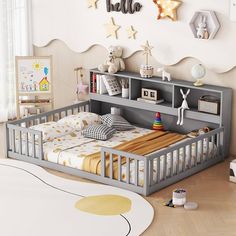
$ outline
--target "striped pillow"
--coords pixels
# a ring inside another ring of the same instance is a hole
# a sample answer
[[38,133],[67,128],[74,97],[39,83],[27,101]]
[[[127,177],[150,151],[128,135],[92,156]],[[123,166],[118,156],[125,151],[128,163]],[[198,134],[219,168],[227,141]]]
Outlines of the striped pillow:
[[82,131],[82,135],[87,138],[90,138],[98,140],[102,140],[104,141],[110,139],[116,131],[112,128],[107,126],[108,125],[90,125],[89,127]]
[[109,114],[101,116],[102,123],[117,130],[118,131],[124,131],[134,129],[134,125],[133,127],[129,122],[119,115],[116,115]]

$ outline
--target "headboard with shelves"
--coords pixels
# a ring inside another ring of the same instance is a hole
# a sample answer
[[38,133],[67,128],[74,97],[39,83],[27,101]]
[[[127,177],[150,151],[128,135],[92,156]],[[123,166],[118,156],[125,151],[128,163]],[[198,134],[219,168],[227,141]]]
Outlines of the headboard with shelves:
[[[232,89],[229,88],[211,85],[206,85],[199,87],[195,87],[191,82],[179,80],[172,80],[171,82],[163,81],[160,77],[146,78],[141,78],[139,74],[130,72],[120,72],[113,75],[119,78],[125,78],[129,80],[129,98],[127,99],[121,97],[121,95],[111,96],[107,94],[102,94],[93,93],[90,86],[90,93],[91,107],[92,111],[102,114],[104,114],[110,111],[110,107],[115,106],[122,107],[125,117],[131,122],[144,127],[150,127],[153,121],[155,112],[161,112],[163,117],[163,121],[166,128],[175,131],[183,132],[184,133],[207,126],[213,128],[224,127],[225,152],[227,157],[229,153],[229,149],[231,133],[231,121],[232,99]],[[198,112],[198,99],[205,95],[210,95],[219,98],[220,102],[220,111],[217,115],[208,113]],[[141,89],[143,88],[158,89],[165,101],[159,104],[151,104],[137,101],[137,98],[141,96]],[[176,126],[178,108],[182,103],[182,96],[179,89],[187,90],[188,89],[192,90],[187,98],[190,110],[185,111],[185,118],[183,126]],[[96,69],[93,69],[89,71],[91,81],[94,75],[98,74],[111,75],[108,73],[102,73]]]

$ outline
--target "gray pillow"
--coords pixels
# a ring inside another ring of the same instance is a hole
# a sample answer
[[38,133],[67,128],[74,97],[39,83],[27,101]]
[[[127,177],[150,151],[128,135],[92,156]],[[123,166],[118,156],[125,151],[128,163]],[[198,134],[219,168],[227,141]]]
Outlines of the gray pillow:
[[134,129],[134,126],[130,124],[127,120],[125,120],[122,116],[118,115],[106,114],[108,115],[105,115],[101,116],[102,123],[117,130],[118,131],[124,131]]
[[116,130],[112,128],[102,124],[103,125],[90,125],[89,127],[82,131],[82,135],[87,138],[90,138],[98,140],[102,140],[104,141],[110,139],[116,131]]

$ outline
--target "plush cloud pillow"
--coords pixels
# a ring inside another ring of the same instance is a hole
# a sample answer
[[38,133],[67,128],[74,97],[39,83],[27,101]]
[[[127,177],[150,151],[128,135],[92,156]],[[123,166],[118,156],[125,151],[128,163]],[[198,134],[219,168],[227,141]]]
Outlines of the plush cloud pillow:
[[134,125],[133,127],[129,122],[119,115],[116,115],[109,114],[101,116],[102,123],[117,130],[118,131],[124,131],[134,129]]
[[88,112],[81,112],[75,115],[71,115],[63,118],[58,121],[59,124],[63,124],[68,125],[79,131],[84,129],[90,125],[96,125],[101,124],[101,120],[100,116],[94,113]]
[[103,141],[110,139],[116,131],[112,128],[107,126],[108,125],[92,125],[82,131],[82,135],[87,138],[90,138],[98,140],[105,140]]
[[[43,140],[44,142],[49,141],[51,141],[57,138],[61,137],[74,131],[73,127],[70,126],[65,124],[60,124],[56,122],[48,122],[46,123],[45,123],[37,125],[30,127],[30,129],[37,130],[37,131],[41,131],[43,136]],[[38,138],[36,134],[36,136],[36,141]],[[32,136],[28,137],[31,138]]]

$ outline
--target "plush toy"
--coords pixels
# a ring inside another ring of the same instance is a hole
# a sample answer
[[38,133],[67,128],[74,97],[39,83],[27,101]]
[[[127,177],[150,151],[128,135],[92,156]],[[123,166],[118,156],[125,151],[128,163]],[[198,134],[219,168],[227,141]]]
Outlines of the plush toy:
[[112,74],[113,74],[119,71],[124,71],[125,69],[125,64],[123,58],[122,59],[123,50],[121,47],[117,46],[110,46],[109,49],[109,56],[107,60],[102,64],[98,66],[99,71],[103,72],[107,72],[107,71]]

